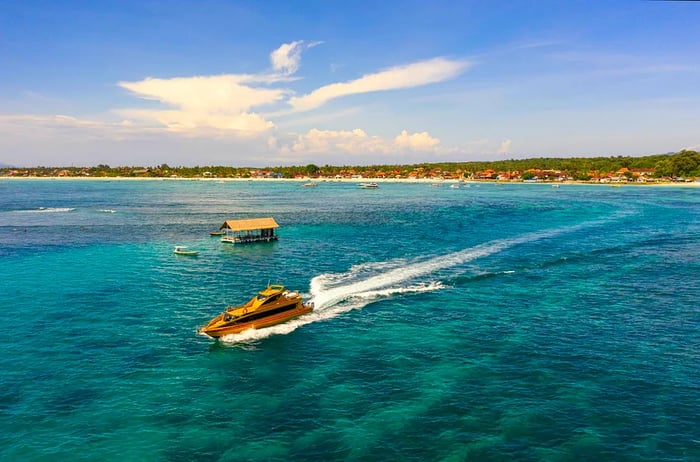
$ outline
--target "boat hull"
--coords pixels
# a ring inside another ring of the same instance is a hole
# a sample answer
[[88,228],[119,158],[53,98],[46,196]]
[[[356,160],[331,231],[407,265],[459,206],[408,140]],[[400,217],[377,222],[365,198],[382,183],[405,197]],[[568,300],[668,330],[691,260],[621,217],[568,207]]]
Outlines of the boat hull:
[[280,324],[313,311],[313,306],[306,304],[299,303],[292,309],[248,322],[242,322],[226,325],[221,325],[223,315],[219,315],[206,326],[199,330],[199,333],[206,335],[213,338],[218,338],[227,335],[239,333],[249,329],[260,329]]

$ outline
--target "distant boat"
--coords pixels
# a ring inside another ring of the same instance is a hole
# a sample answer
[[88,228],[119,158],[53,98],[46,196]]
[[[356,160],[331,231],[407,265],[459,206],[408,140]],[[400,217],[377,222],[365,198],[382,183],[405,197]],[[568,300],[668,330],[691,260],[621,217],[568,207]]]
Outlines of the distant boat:
[[221,236],[225,234],[226,233],[222,230],[218,230],[220,231],[211,231],[209,232],[210,236]]
[[360,188],[367,189],[375,189],[379,187],[377,183],[371,182],[373,183],[360,183],[359,186]]
[[185,246],[176,246],[173,252],[174,254],[186,256],[196,256],[200,253],[199,252],[194,250],[185,250],[188,248]]
[[316,187],[318,183],[310,182],[308,183],[303,184],[304,187]]

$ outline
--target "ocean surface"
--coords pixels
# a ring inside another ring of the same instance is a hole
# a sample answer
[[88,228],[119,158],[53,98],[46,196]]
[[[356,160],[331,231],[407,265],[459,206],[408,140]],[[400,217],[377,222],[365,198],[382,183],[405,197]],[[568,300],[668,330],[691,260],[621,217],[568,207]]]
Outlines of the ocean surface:
[[[700,461],[700,188],[519,185],[473,184],[455,188],[425,184],[383,183],[374,191],[349,183],[323,182],[313,189],[285,181],[170,181],[0,180],[0,460],[5,461],[467,461]],[[230,304],[242,303],[270,283],[282,283],[315,302],[316,312],[288,323],[215,341],[195,331]],[[273,216],[280,225],[278,242],[240,246],[226,245],[208,234],[228,219]],[[173,255],[175,244],[201,251],[197,258]]]

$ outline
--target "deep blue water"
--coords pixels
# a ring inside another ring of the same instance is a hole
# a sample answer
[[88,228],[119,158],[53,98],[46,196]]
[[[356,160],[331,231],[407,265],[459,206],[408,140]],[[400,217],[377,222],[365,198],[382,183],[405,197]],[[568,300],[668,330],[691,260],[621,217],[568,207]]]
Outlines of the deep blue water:
[[[290,182],[0,180],[0,460],[208,461],[333,460],[358,461],[573,460],[700,461],[700,188],[516,185],[479,184],[457,189],[416,184],[381,184],[378,190],[364,190],[351,183],[322,183],[314,189]],[[228,304],[242,303],[269,282],[280,282],[316,301],[315,313],[280,326],[215,342],[195,332]],[[227,219],[272,216],[281,224],[279,242],[233,247],[207,235]],[[200,249],[197,259],[172,255],[174,244]]]

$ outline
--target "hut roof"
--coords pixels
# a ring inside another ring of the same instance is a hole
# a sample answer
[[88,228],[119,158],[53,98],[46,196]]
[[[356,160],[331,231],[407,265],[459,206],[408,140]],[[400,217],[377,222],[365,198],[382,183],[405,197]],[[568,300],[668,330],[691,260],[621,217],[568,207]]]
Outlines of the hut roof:
[[227,220],[219,229],[228,229],[232,231],[246,231],[277,228],[279,227],[278,223],[271,217],[264,218],[247,219],[235,220]]

